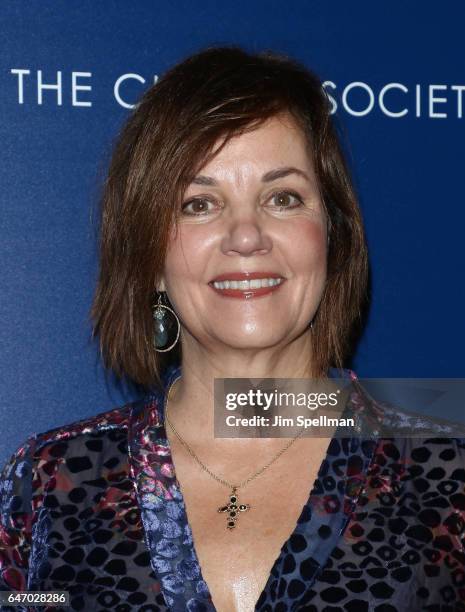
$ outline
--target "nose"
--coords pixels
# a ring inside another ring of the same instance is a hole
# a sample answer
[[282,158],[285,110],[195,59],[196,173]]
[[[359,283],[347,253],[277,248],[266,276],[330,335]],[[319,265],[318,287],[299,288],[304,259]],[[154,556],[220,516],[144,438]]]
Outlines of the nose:
[[268,232],[264,219],[260,216],[259,211],[250,210],[242,211],[232,215],[225,223],[224,237],[221,242],[221,250],[227,255],[238,255],[247,256],[265,254],[272,250],[272,240]]

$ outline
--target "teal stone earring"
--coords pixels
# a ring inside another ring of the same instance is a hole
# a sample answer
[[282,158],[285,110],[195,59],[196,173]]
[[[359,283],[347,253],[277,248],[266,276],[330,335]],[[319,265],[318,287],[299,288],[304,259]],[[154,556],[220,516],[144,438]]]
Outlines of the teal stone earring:
[[[154,303],[153,312],[154,326],[153,343],[155,351],[160,352],[166,352],[172,349],[176,344],[179,338],[180,332],[180,322],[174,310],[165,304],[162,303],[162,294],[159,292],[158,301],[155,305]],[[169,339],[172,335],[175,327],[177,327],[176,336],[175,340],[167,347],[165,346],[169,343]]]

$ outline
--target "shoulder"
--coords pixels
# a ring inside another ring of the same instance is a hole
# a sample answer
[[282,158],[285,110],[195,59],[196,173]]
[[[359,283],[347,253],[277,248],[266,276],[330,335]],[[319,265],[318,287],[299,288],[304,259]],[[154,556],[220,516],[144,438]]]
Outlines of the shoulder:
[[371,474],[390,474],[392,478],[405,482],[412,481],[415,489],[424,487],[428,490],[431,485],[426,486],[425,481],[433,481],[441,488],[441,482],[446,479],[456,483],[451,489],[463,491],[465,480],[465,425],[411,411],[402,406],[374,398],[352,371],[353,392],[351,406],[363,427],[363,432],[375,442]]
[[131,417],[134,411],[141,402],[133,402],[106,411],[100,412],[94,415],[62,425],[53,428],[33,435],[30,439],[36,453],[47,445],[62,441],[69,441],[83,436],[96,434],[103,431],[124,430],[128,428]]
[[31,513],[31,499],[57,471],[62,465],[70,476],[70,480],[76,482],[81,478],[97,477],[106,461],[111,461],[112,466],[117,460],[121,466],[126,462],[128,431],[134,421],[147,405],[153,410],[158,410],[158,401],[156,396],[147,396],[140,399],[112,409],[100,412],[90,417],[78,420],[29,436],[12,454],[0,473],[0,521],[6,524],[12,512],[16,513]]
[[137,408],[137,402],[133,402],[120,407],[116,407],[79,420],[74,421],[40,432],[31,435],[14,452],[4,469],[14,469],[15,465],[25,465],[26,467],[32,463],[38,463],[42,459],[46,459],[52,454],[59,454],[59,446],[70,448],[80,445],[84,439],[92,438],[101,434],[111,437],[110,432],[115,432],[127,430],[133,411]]

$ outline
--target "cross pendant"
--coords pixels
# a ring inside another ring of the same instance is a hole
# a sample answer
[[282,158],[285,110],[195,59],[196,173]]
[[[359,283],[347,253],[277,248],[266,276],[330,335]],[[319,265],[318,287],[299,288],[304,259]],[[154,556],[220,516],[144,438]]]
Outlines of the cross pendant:
[[238,512],[243,512],[248,510],[252,507],[248,504],[238,504],[238,500],[236,491],[238,487],[233,487],[232,491],[229,498],[229,503],[225,506],[218,508],[218,512],[228,512],[227,528],[231,530],[235,528],[238,516]]

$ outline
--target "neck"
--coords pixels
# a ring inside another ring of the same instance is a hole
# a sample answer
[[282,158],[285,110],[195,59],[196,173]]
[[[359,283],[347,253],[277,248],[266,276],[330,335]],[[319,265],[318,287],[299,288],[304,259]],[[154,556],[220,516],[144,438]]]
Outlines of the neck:
[[183,341],[183,356],[181,372],[181,378],[172,386],[169,401],[169,419],[187,442],[195,444],[197,448],[206,445],[227,448],[240,448],[254,446],[259,449],[282,445],[282,439],[270,438],[254,439],[244,438],[240,439],[214,438],[214,400],[213,391],[215,378],[310,378],[312,374],[311,331],[309,330],[298,339],[277,351],[275,346],[271,349],[249,350],[240,349],[221,353],[207,350],[198,343],[191,340]]

